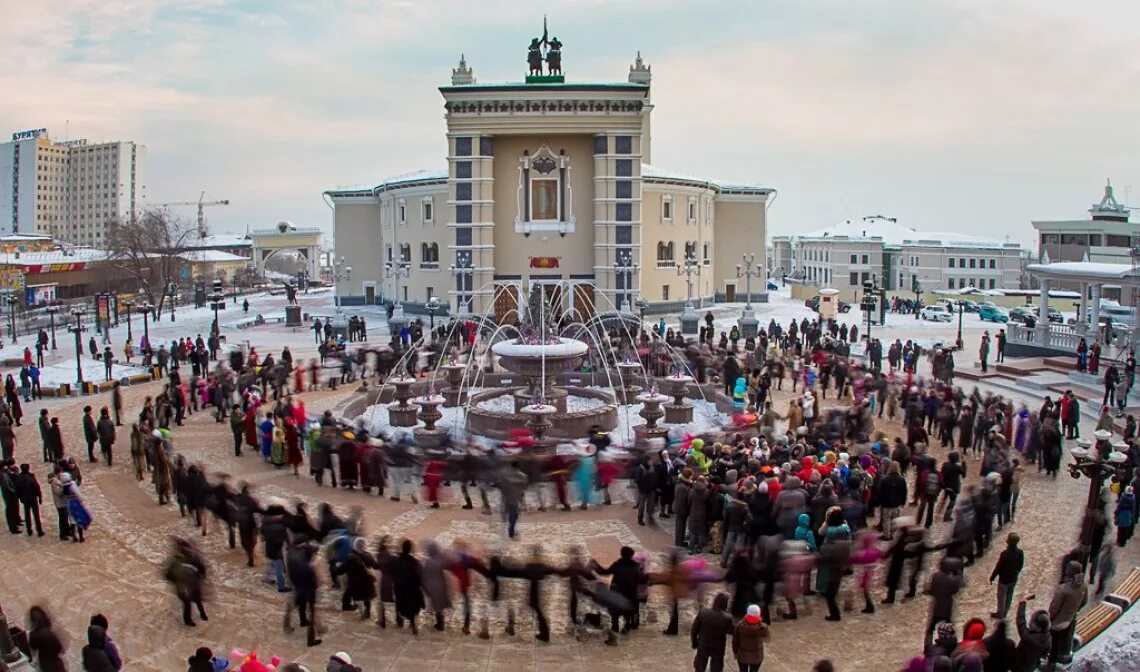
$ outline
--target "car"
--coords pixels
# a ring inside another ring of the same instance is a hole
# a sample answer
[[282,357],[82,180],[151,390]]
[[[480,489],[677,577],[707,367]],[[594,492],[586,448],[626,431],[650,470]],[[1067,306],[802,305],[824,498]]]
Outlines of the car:
[[1009,311],[1008,316],[1009,321],[1026,324],[1036,323],[1039,313],[1028,306],[1020,306],[1014,308]]
[[839,301],[838,312],[841,313],[846,313],[850,312],[851,308],[851,304],[841,301]]
[[944,322],[950,322],[952,318],[950,313],[943,304],[935,304],[924,307],[920,312],[921,319],[926,320]]
[[779,291],[779,285],[775,281],[769,280],[767,286],[768,291]]
[[1052,323],[1056,323],[1060,324],[1064,322],[1064,318],[1062,313],[1057,309],[1053,307],[1048,307],[1047,310],[1048,317],[1048,321]]
[[978,305],[975,301],[968,299],[960,299],[959,302],[965,312],[970,313],[977,313],[979,309]]
[[1009,322],[1009,316],[1004,310],[989,302],[986,302],[979,305],[979,318],[982,322],[987,321],[998,323],[1005,323]]
[[816,296],[805,300],[804,305],[811,310],[818,313],[819,302],[819,298],[820,297]]
[[952,299],[943,298],[945,299],[940,299],[931,305],[943,306],[949,313],[957,313],[958,309],[957,302]]

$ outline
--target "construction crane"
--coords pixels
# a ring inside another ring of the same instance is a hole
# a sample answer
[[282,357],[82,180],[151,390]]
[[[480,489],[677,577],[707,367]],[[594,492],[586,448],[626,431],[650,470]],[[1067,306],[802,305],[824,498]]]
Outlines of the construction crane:
[[208,233],[205,222],[204,207],[230,205],[230,200],[204,201],[205,193],[203,190],[197,202],[178,202],[160,203],[152,204],[158,207],[181,206],[197,206],[197,228],[199,237],[204,238],[208,237]]

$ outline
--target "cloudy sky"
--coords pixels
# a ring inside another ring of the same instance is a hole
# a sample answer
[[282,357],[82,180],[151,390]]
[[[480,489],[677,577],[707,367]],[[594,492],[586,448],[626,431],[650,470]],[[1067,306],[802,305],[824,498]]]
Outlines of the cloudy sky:
[[[921,230],[950,230],[1023,242],[1032,240],[1030,219],[1083,217],[1110,176],[1121,198],[1140,203],[1140,69],[1137,36],[1140,3],[1038,0],[565,0],[547,4],[551,31],[564,41],[563,62],[569,81],[623,81],[637,49],[654,68],[654,163],[666,169],[770,185],[780,192],[770,212],[770,234],[790,233],[879,212]],[[47,126],[55,138],[132,139],[149,146],[148,188],[152,201],[195,200],[200,191],[233,202],[208,214],[213,230],[238,232],[287,220],[331,229],[331,214],[320,195],[323,189],[445,164],[444,120],[439,92],[462,51],[482,82],[522,80],[528,39],[541,31],[543,4],[516,0],[8,0],[0,3],[0,86],[0,133]]]

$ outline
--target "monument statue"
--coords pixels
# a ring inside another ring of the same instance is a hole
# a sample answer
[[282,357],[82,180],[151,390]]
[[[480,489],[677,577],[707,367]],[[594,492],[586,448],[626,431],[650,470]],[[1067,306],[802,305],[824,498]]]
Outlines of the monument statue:
[[542,67],[543,57],[541,51],[542,41],[538,38],[533,38],[528,49],[528,58],[529,74],[535,76],[542,76]]
[[562,44],[556,36],[548,42],[549,47],[546,58],[548,74],[552,75],[557,74],[562,75],[561,64],[561,48]]
[[287,297],[287,305],[298,305],[296,295],[297,291],[297,287],[287,282],[283,282],[285,289]]

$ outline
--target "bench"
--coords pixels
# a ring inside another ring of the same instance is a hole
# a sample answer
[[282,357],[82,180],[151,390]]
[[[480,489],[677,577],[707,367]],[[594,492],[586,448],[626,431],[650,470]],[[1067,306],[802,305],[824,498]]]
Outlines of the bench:
[[1127,609],[1140,600],[1140,567],[1136,567],[1121,581],[1117,585],[1113,592],[1106,597],[1105,601],[1118,605],[1123,609]]
[[1119,605],[1104,601],[1101,601],[1089,609],[1079,614],[1076,623],[1076,629],[1073,636],[1074,640],[1074,649],[1078,649],[1089,642],[1106,629],[1120,616],[1123,611]]

